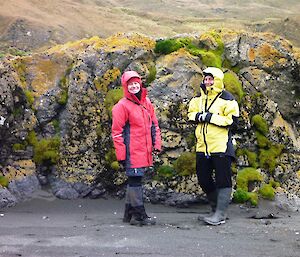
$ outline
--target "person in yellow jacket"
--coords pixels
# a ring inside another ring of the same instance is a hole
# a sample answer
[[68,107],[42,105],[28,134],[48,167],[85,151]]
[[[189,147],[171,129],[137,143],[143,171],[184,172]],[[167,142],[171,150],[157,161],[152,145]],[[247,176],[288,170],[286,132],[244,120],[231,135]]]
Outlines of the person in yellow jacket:
[[205,193],[212,208],[213,214],[206,217],[198,217],[208,224],[215,225],[224,224],[226,219],[226,211],[231,200],[232,184],[232,178],[231,163],[235,156],[231,135],[231,126],[236,123],[239,115],[239,109],[238,104],[234,98],[229,92],[225,90],[223,82],[224,74],[220,69],[213,67],[208,67],[203,72],[204,78],[200,88],[201,93],[199,97],[195,97],[189,102],[188,117],[189,121],[195,122],[197,125],[195,133],[197,139],[196,150],[196,171],[199,184]]

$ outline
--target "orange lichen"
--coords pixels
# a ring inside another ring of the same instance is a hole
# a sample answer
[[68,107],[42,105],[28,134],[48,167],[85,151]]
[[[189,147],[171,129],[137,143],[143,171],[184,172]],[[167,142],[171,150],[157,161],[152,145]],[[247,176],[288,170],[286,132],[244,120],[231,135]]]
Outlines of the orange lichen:
[[19,180],[29,175],[31,175],[35,173],[36,169],[35,163],[31,160],[21,160],[19,161],[15,161],[13,164],[6,167],[5,171],[2,172],[9,181],[15,180]]
[[248,52],[249,61],[252,62],[255,60],[256,55],[255,54],[255,50],[252,48],[250,48]]

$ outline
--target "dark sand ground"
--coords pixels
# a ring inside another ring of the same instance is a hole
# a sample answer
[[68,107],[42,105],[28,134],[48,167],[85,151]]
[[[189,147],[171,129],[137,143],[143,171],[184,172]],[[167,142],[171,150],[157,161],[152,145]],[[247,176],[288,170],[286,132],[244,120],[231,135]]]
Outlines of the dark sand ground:
[[[230,218],[225,225],[214,227],[205,225],[197,220],[197,213],[208,211],[208,205],[196,205],[189,208],[179,208],[148,204],[146,205],[149,214],[157,217],[157,226],[137,227],[122,223],[123,205],[123,200],[109,199],[98,199],[58,200],[45,191],[40,191],[33,199],[10,208],[0,210],[0,257],[7,257],[19,256],[28,257],[60,257],[129,256],[182,256],[200,256],[225,257],[236,256],[240,257],[257,256],[287,257],[300,256],[300,217],[299,212],[290,213],[278,211],[269,203],[265,204],[263,208],[254,208],[248,209],[236,204],[231,204],[229,212]],[[259,219],[248,218],[255,215]]]

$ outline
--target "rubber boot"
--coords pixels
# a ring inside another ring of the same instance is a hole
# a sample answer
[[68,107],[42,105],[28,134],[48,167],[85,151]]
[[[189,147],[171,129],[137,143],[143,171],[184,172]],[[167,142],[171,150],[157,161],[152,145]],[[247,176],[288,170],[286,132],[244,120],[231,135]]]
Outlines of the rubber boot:
[[129,223],[132,217],[132,209],[131,211],[132,207],[130,201],[129,193],[130,189],[129,190],[129,185],[127,185],[126,193],[125,198],[125,208],[123,220],[124,223]]
[[206,194],[208,201],[211,207],[211,211],[209,213],[205,214],[201,214],[198,216],[198,220],[203,222],[204,218],[213,216],[214,212],[215,214],[217,203],[217,197],[218,195],[216,190],[212,192]]
[[215,212],[213,216],[204,218],[204,222],[211,225],[217,225],[224,224],[226,220],[226,212],[228,208],[231,198],[231,196],[232,188],[220,188],[218,191],[217,207]]
[[125,208],[123,220],[124,223],[129,223],[132,217],[132,209],[131,204],[125,204]]
[[146,225],[155,225],[156,221],[147,215],[144,207],[143,198],[143,191],[142,186],[136,186],[134,187],[128,187],[129,191],[128,190],[129,194],[128,195],[130,200],[131,206],[131,211],[132,217],[130,221],[131,226],[132,225],[141,225],[139,226]]
[[133,216],[130,222],[131,225],[137,225],[141,226],[146,225],[155,225],[156,223],[155,219],[154,219],[146,214],[144,206],[140,206],[138,207],[134,207]]

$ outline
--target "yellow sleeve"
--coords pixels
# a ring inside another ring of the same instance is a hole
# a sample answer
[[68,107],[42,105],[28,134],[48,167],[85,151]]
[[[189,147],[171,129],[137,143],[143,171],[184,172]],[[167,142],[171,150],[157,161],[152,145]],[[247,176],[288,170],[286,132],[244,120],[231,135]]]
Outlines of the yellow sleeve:
[[190,101],[188,111],[188,120],[191,121],[195,121],[196,115],[200,112],[199,107],[199,102],[200,98],[198,97],[196,98],[194,98]]
[[224,110],[224,114],[222,115],[215,114],[211,114],[211,118],[210,118],[209,122],[218,126],[228,126],[232,125],[235,120],[239,117],[239,110],[238,103],[234,100],[230,101],[227,101]]

